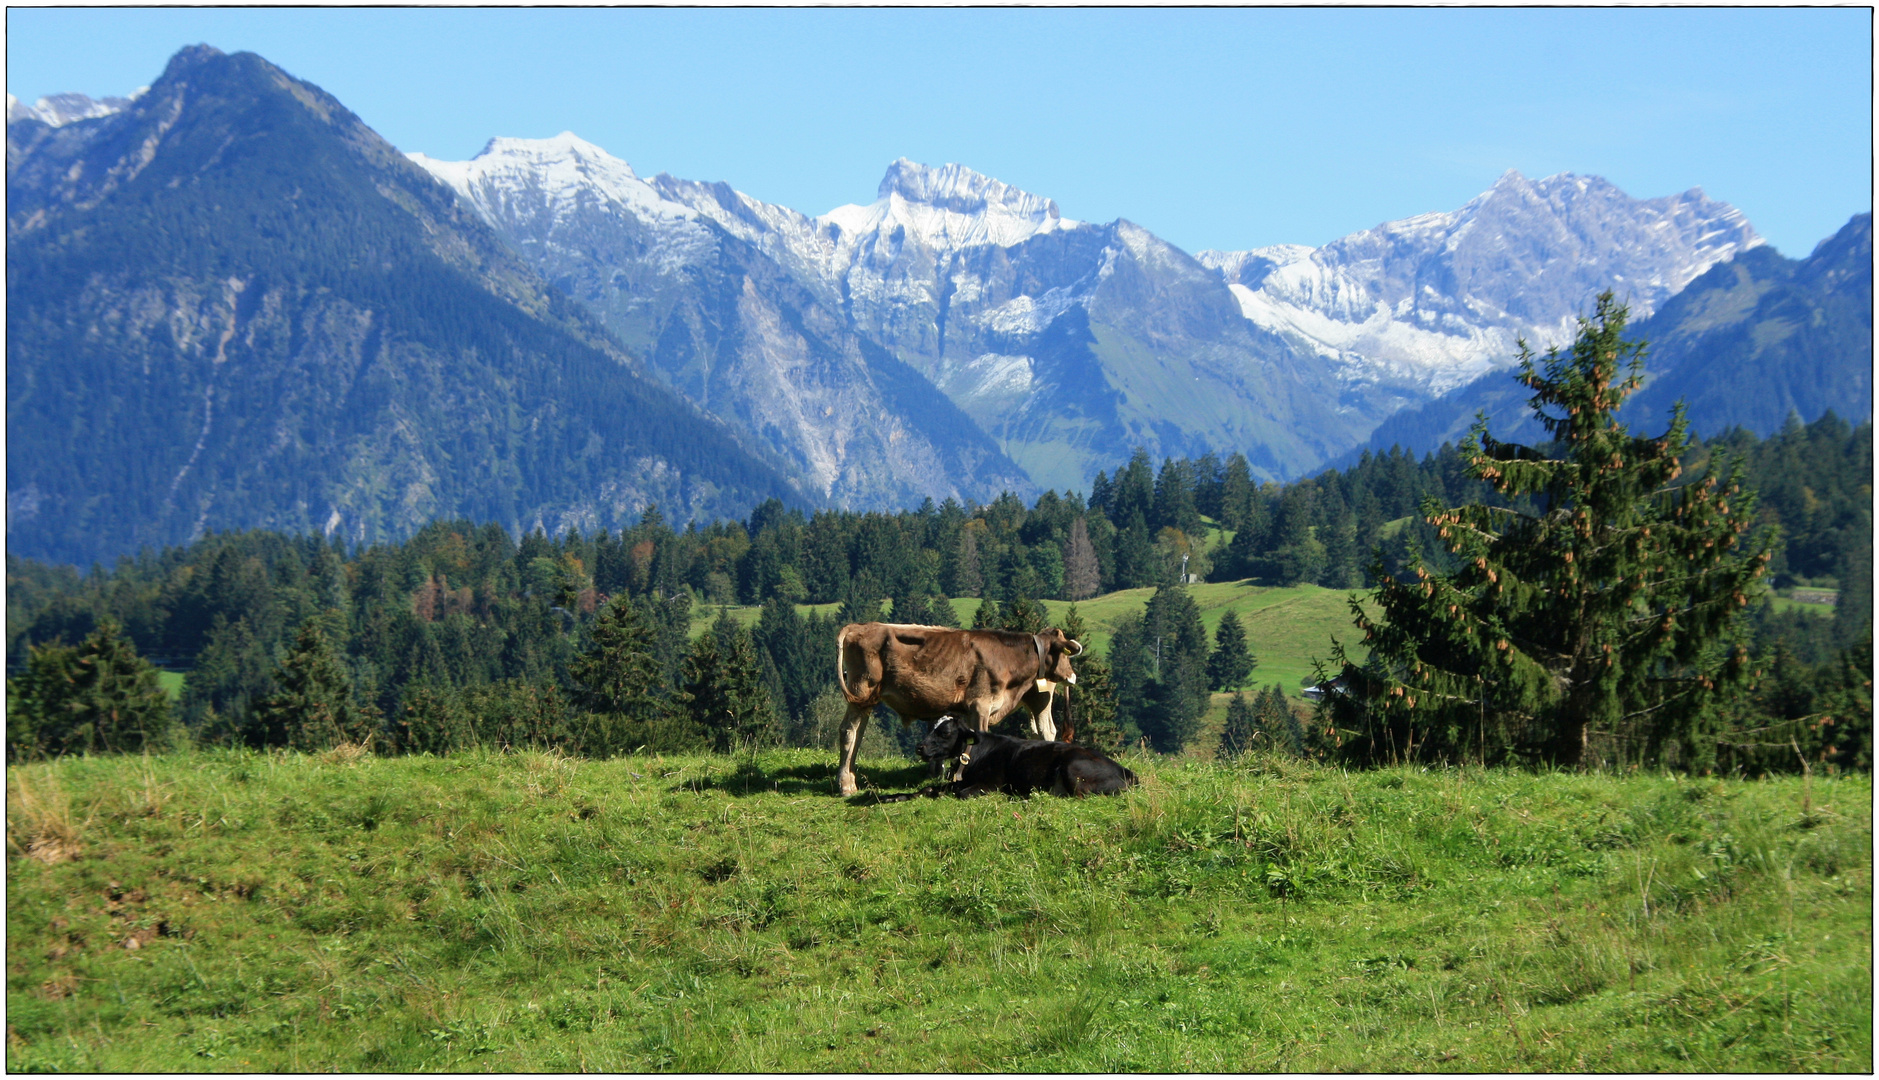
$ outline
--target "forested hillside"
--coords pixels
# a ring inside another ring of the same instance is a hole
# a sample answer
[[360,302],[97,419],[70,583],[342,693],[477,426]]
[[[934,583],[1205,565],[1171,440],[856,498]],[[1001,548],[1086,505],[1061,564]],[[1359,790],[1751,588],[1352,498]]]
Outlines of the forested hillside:
[[428,521],[462,515],[520,530],[624,525],[650,500],[707,517],[741,512],[770,495],[811,505],[775,463],[741,445],[732,431],[643,374],[590,314],[528,267],[450,193],[329,96],[251,54],[225,55],[204,46],[181,52],[148,92],[117,114],[52,128],[32,119],[8,125],[7,327],[8,551],[79,563],[254,525],[295,533],[318,529],[356,543],[407,537]]
[[[383,747],[425,748],[545,734],[604,750],[629,734],[578,735],[584,685],[575,673],[611,620],[638,637],[658,667],[645,689],[672,709],[642,718],[635,738],[705,739],[684,725],[689,626],[714,605],[764,605],[751,630],[720,619],[709,647],[748,659],[744,677],[761,684],[774,720],[766,739],[819,740],[816,698],[831,691],[826,646],[839,622],[888,614],[899,621],[956,623],[949,598],[978,597],[975,625],[1042,626],[1036,599],[1081,600],[1120,589],[1160,587],[1139,620],[1118,627],[1094,690],[1119,706],[1116,735],[1179,751],[1194,738],[1195,696],[1222,687],[1204,673],[1215,642],[1209,641],[1177,581],[1184,560],[1193,579],[1366,587],[1372,550],[1395,567],[1413,543],[1426,555],[1442,552],[1416,508],[1426,496],[1446,505],[1487,497],[1451,446],[1419,460],[1395,451],[1294,484],[1253,486],[1243,459],[1166,460],[1156,469],[1142,452],[1097,481],[1091,494],[1047,492],[1029,506],[1009,495],[983,505],[931,504],[900,513],[798,512],[772,499],[745,520],[676,527],[653,508],[628,529],[514,536],[498,525],[437,521],[404,543],[349,547],[337,539],[260,531],[210,535],[190,545],[164,547],[89,573],[8,556],[8,670],[25,671],[33,646],[76,646],[110,620],[141,654],[188,675],[177,713],[197,739],[269,741],[261,717],[308,625],[316,625]],[[1764,440],[1738,430],[1697,447],[1686,466],[1695,475],[1713,456],[1740,456],[1760,497],[1760,523],[1778,527],[1771,595],[1750,611],[1760,649],[1779,663],[1781,694],[1757,707],[1804,711],[1810,678],[1870,634],[1872,428],[1826,418]],[[1801,599],[1839,597],[1837,606],[1795,603]]]

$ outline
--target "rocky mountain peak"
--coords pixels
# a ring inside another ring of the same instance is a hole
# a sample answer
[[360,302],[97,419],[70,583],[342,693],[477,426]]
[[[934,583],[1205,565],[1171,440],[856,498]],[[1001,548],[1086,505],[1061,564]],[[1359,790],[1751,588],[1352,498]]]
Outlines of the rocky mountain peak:
[[568,130],[545,140],[495,136],[474,159],[457,162],[439,160],[417,152],[406,156],[454,189],[489,221],[496,222],[526,192],[535,197],[525,200],[554,215],[596,198],[627,209],[641,218],[655,220],[692,220],[696,215],[691,209],[666,200],[635,173],[630,164]]
[[1040,233],[1078,226],[1078,222],[1063,218],[1055,202],[951,162],[936,169],[901,157],[888,167],[873,204],[841,206],[818,219],[850,235],[893,235],[900,229],[933,250],[953,250],[980,245],[1012,246]]
[[226,55],[220,50],[207,44],[197,44],[179,49],[171,58],[165,69],[164,76],[168,77],[205,62]]
[[142,87],[123,97],[113,96],[95,99],[81,93],[61,93],[39,98],[35,104],[29,106],[12,95],[7,95],[7,123],[25,120],[36,120],[55,128],[80,120],[99,118],[117,113],[148,91],[148,86]]
[[1377,225],[1319,248],[1206,253],[1202,261],[1218,270],[1233,288],[1247,318],[1320,355],[1339,359],[1349,381],[1394,384],[1411,397],[1441,392],[1489,369],[1510,364],[1518,336],[1543,346],[1570,339],[1575,320],[1601,290],[1614,289],[1641,318],[1712,266],[1764,242],[1738,210],[1694,190],[1654,199],[1635,199],[1602,177],[1562,173],[1536,180],[1509,169],[1486,191],[1455,211],[1427,213]]
[[1032,194],[961,165],[949,163],[935,169],[902,157],[889,166],[877,192],[877,199],[886,199],[896,195],[908,201],[962,214],[1001,213],[1038,222],[1057,219],[1062,216],[1053,200]]

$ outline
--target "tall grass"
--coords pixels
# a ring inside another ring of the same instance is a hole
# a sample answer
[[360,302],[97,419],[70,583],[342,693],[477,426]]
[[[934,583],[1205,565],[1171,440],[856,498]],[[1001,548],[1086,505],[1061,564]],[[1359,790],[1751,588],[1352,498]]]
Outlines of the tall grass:
[[[1298,761],[1255,757],[1236,766],[1131,757],[1143,786],[1116,799],[883,803],[831,798],[832,755],[819,751],[581,761],[547,753],[473,753],[442,759],[213,751],[159,758],[74,759],[8,771],[8,1068],[19,1070],[953,1070],[1871,1070],[1871,779],[1735,781],[1478,771],[1345,773]],[[915,785],[923,770],[877,759],[861,771],[883,789]]]

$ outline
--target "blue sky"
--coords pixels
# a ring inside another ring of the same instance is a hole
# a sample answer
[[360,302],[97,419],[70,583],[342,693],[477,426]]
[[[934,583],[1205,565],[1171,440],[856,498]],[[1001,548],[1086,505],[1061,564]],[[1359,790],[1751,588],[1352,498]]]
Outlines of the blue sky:
[[1066,216],[1099,222],[1125,216],[1190,251],[1289,242],[1317,244],[1390,219],[1461,206],[1511,167],[1535,177],[1566,171],[1604,176],[1637,198],[1698,188],[1736,205],[1781,252],[1799,257],[1872,202],[1872,13],[1858,9],[922,10],[12,9],[7,12],[8,92],[28,101],[59,91],[117,95],[153,81],[176,48],[199,42],[257,53],[334,94],[398,147],[453,159],[472,157],[493,134],[540,138],[570,129],[632,163],[638,171],[715,181],[812,214],[872,198],[885,166],[898,155],[933,164],[956,161],[1058,201]]

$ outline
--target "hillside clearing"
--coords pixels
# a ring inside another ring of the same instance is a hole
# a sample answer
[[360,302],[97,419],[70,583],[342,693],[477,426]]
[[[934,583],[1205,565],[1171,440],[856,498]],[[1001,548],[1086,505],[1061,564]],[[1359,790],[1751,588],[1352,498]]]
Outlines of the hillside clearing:
[[[1368,654],[1352,624],[1348,603],[1351,592],[1308,584],[1277,588],[1236,582],[1195,584],[1187,587],[1200,609],[1202,622],[1211,638],[1225,612],[1237,612],[1247,632],[1248,646],[1259,662],[1247,684],[1248,689],[1277,681],[1295,700],[1313,674],[1312,660],[1329,656],[1332,637],[1341,639],[1352,658],[1359,662]],[[1117,591],[1077,603],[1078,612],[1090,629],[1086,642],[1097,655],[1106,655],[1114,626],[1127,614],[1141,612],[1154,592],[1152,587]],[[743,625],[754,625],[760,614],[759,606],[719,606],[699,604],[694,608],[689,631],[695,637],[704,632],[724,609]],[[950,601],[962,625],[970,625],[982,601],[968,597]],[[1042,603],[1054,625],[1061,625],[1071,602],[1046,599]],[[797,605],[798,614],[834,614],[839,604]]]

